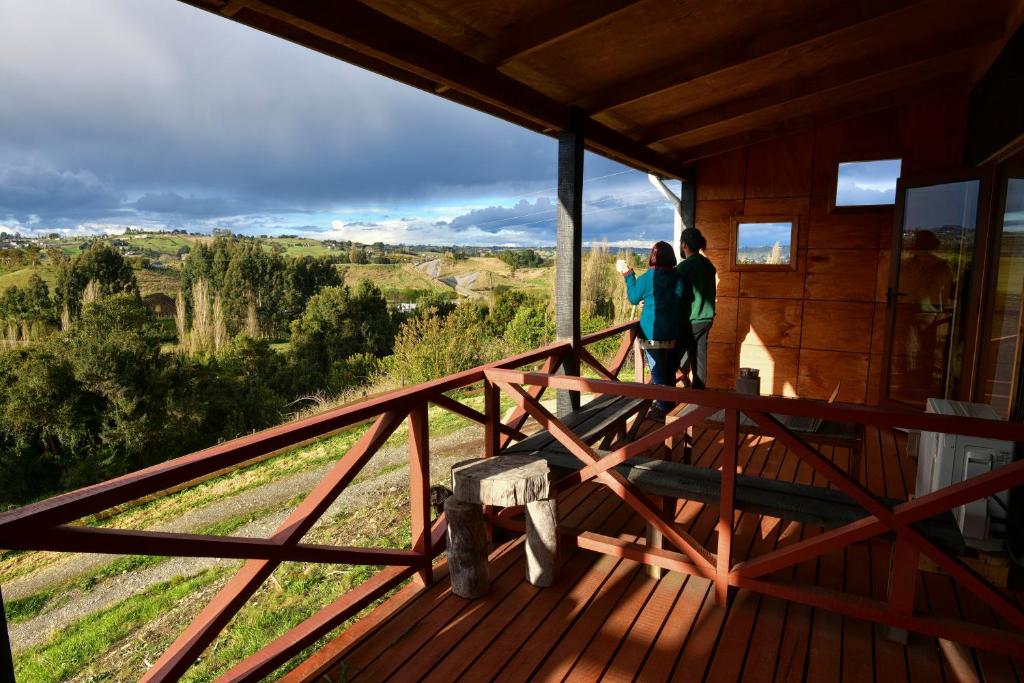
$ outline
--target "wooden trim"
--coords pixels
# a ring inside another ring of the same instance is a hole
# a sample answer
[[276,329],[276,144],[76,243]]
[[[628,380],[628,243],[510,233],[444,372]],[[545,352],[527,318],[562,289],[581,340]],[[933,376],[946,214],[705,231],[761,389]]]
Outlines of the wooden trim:
[[[798,255],[798,246],[800,231],[800,219],[799,215],[750,216],[738,214],[731,217],[729,270],[736,271],[772,271],[795,272],[800,271]],[[790,254],[790,262],[786,264],[741,264],[736,262],[738,254],[738,233],[740,224],[757,224],[780,223],[791,223]]]

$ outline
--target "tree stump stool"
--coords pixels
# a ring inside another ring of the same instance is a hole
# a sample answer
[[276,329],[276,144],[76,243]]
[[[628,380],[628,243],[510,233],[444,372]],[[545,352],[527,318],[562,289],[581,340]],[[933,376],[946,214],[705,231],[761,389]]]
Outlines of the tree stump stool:
[[526,563],[527,579],[535,586],[551,586],[557,578],[557,551],[558,541],[556,500],[551,497],[549,468],[546,460],[537,457],[508,455],[465,461],[454,465],[452,471],[454,494],[446,503],[446,514],[450,502],[455,516],[448,515],[448,558],[453,592],[462,597],[473,598],[482,596],[489,588],[489,576],[481,576],[480,563],[486,568],[487,557],[483,505],[505,507],[526,506]]

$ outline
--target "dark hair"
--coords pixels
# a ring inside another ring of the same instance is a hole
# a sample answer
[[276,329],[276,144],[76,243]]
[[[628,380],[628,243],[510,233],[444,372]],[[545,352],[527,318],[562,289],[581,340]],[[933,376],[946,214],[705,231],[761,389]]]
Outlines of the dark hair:
[[649,262],[649,267],[655,267],[672,268],[676,266],[677,262],[674,252],[670,244],[664,241],[658,241],[653,246],[650,253]]
[[707,248],[707,241],[698,228],[687,228],[681,232],[681,241],[690,251],[695,253]]

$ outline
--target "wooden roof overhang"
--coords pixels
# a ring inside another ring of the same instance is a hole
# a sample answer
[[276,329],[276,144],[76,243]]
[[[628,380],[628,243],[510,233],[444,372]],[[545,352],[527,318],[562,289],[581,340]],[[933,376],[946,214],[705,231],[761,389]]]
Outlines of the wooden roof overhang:
[[643,170],[681,179],[698,159],[828,119],[840,118],[890,106],[941,86],[969,86],[982,75],[1024,17],[1023,0],[717,0],[710,2],[683,0],[399,0],[182,0],[182,1],[539,132],[553,135],[567,128],[572,107],[587,113],[586,140],[589,149]]

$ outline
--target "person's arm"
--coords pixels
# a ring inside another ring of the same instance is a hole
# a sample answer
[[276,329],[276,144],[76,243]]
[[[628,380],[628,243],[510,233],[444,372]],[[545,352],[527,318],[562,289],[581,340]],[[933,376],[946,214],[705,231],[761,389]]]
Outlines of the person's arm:
[[643,300],[646,292],[645,284],[647,278],[642,276],[638,279],[635,275],[634,271],[631,269],[625,273],[625,281],[627,296],[632,305],[639,305]]

